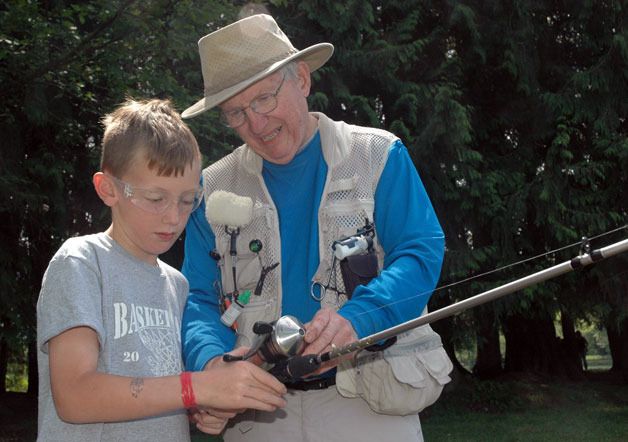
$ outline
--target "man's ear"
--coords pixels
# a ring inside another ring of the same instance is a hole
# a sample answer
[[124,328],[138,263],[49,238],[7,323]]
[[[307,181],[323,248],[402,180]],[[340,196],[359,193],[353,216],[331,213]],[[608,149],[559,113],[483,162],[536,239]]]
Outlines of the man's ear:
[[308,64],[300,60],[297,65],[297,83],[304,96],[308,97],[310,93],[311,83],[311,72]]
[[104,203],[105,204],[110,207],[114,206],[117,202],[119,198],[118,193],[112,180],[106,175],[102,172],[98,172],[93,175],[93,184],[97,194]]

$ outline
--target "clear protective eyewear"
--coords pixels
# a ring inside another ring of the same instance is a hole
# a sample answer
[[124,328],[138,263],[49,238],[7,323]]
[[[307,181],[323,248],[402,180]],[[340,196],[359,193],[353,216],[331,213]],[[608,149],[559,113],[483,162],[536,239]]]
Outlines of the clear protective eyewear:
[[[134,186],[115,177],[107,174],[116,184],[122,190],[125,197],[130,200],[132,204],[141,209],[153,214],[163,214],[170,208],[176,199],[166,191],[154,189],[146,189]],[[198,208],[203,198],[203,191],[200,186],[196,191],[187,192],[178,197],[177,206],[180,214],[188,214]]]
[[277,97],[284,82],[286,76],[284,73],[282,80],[274,93],[266,93],[259,95],[250,102],[248,106],[234,109],[227,111],[222,111],[220,115],[221,122],[228,127],[232,128],[236,128],[242,125],[246,120],[246,109],[250,108],[254,112],[263,115],[275,110],[278,104]]

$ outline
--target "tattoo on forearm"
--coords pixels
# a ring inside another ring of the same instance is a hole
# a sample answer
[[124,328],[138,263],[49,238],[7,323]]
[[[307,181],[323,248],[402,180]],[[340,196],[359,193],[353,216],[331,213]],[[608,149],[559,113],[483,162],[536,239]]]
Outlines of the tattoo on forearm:
[[137,377],[139,378],[133,378],[130,383],[130,385],[131,393],[134,398],[138,398],[139,395],[143,388],[144,383],[144,379]]

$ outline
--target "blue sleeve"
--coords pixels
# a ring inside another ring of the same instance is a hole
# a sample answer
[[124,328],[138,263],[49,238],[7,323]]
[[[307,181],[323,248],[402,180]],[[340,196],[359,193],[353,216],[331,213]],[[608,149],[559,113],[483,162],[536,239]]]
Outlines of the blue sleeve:
[[351,299],[339,310],[340,314],[351,322],[359,338],[384,330],[419,316],[426,305],[438,281],[444,254],[444,234],[425,189],[405,147],[401,141],[397,141],[390,148],[389,155],[375,193],[375,221],[376,235],[385,252],[383,271],[367,285],[357,287]]
[[219,298],[214,283],[220,279],[216,261],[210,256],[210,252],[215,248],[215,238],[205,217],[205,206],[204,201],[199,208],[192,213],[186,227],[185,246],[185,254],[182,270],[189,282],[190,290],[182,320],[182,340],[183,356],[186,369],[195,371],[202,370],[208,361],[221,354],[232,349],[235,343],[235,335],[232,330],[220,323],[220,315]]

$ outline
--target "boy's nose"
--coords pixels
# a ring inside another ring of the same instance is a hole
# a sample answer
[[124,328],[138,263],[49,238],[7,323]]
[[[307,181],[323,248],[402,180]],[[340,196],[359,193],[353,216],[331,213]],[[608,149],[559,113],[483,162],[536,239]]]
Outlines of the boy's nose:
[[167,209],[163,214],[163,221],[168,224],[175,225],[179,224],[181,216],[179,210],[179,205],[177,201],[171,203]]

